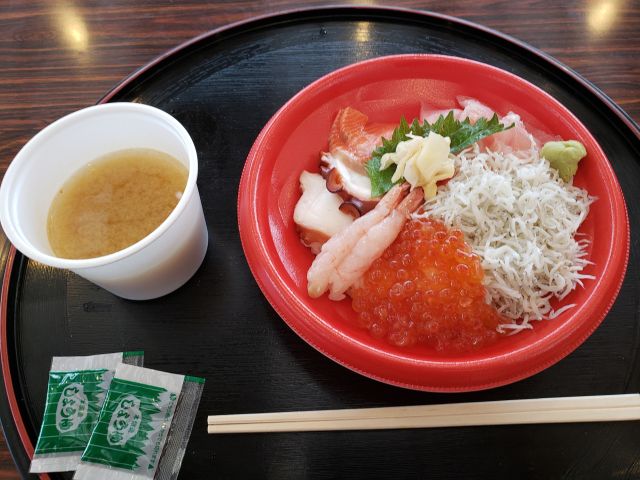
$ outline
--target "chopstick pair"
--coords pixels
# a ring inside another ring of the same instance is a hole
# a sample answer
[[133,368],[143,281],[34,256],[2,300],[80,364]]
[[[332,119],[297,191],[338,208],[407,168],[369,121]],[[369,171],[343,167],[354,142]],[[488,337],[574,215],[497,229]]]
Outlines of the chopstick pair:
[[612,395],[549,398],[414,406],[285,412],[252,414],[214,415],[208,417],[208,434],[237,433],[315,431],[424,428],[464,426],[590,422],[640,420],[640,394]]

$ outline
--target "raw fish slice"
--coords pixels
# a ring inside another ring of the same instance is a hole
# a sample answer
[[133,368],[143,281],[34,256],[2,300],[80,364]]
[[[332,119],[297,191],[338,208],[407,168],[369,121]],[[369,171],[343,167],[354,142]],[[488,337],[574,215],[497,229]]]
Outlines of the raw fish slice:
[[472,123],[476,122],[479,118],[485,118],[490,119],[496,112],[477,100],[469,97],[458,96],[457,101],[463,108],[460,118],[462,120],[469,118]]
[[350,106],[339,112],[331,127],[329,138],[329,145],[331,153],[348,159],[353,169],[357,171],[364,171],[364,166],[371,157],[373,150],[381,144],[381,137],[390,137],[396,125],[390,124],[375,123],[367,124],[368,116]]
[[[514,124],[513,128],[490,136],[478,142],[480,149],[489,149],[493,151],[500,151],[506,153],[516,153],[522,151],[528,151],[532,146],[531,135],[532,133],[538,148],[548,141],[559,139],[540,130],[534,129],[528,129],[517,114],[510,112],[506,115],[499,118],[501,123],[507,126]],[[452,110],[456,119],[461,121],[467,118],[473,123],[482,118],[490,119],[496,112],[477,100],[470,97],[458,96],[457,101],[463,109],[437,110],[431,111],[423,107],[421,114],[422,118],[432,123],[441,115],[445,115]]]
[[[505,116],[499,117],[501,123],[506,126],[515,125],[510,129],[490,136],[480,141],[479,144],[480,148],[487,148],[493,151],[500,151],[506,153],[516,153],[522,151],[528,151],[532,146],[531,134],[534,138],[534,142],[540,147],[548,141],[554,140],[558,138],[540,130],[528,128],[521,119],[519,115],[509,111]],[[491,109],[477,100],[467,97],[458,97],[459,103],[464,107],[463,116],[468,114],[471,120],[474,121],[482,117],[491,118],[495,112]]]
[[493,151],[507,152],[529,151],[532,146],[532,140],[530,134],[525,127],[518,114],[510,112],[499,120],[506,126],[515,125],[511,129],[492,135],[480,141],[480,148],[487,148]]
[[480,118],[491,118],[495,112],[480,102],[472,98],[459,96],[457,100],[462,109],[458,108],[440,109],[433,110],[428,108],[427,106],[423,106],[421,112],[421,119],[426,119],[429,123],[433,123],[437,120],[439,116],[446,116],[450,111],[454,111],[454,118],[460,121],[464,120],[468,117],[473,124],[476,121]]
[[558,135],[552,135],[542,130],[535,128],[530,125],[527,125],[526,129],[534,138],[539,148],[541,148],[546,143],[552,141],[561,141],[562,137]]

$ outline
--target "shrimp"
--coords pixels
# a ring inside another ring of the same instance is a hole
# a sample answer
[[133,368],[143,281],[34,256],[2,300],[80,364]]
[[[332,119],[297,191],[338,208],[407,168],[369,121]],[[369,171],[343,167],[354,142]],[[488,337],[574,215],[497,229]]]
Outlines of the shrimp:
[[408,184],[394,186],[380,201],[373,210],[355,220],[354,222],[330,238],[322,247],[320,252],[314,260],[307,274],[308,292],[311,297],[316,298],[320,296],[328,289],[331,276],[346,256],[350,254],[356,244],[373,227],[385,219],[399,203],[403,194],[408,188]]
[[374,226],[359,240],[346,258],[339,264],[330,277],[330,293],[329,298],[333,300],[340,300],[344,298],[344,294],[369,268],[374,261],[380,257],[387,248],[391,245],[398,235],[408,217],[424,200],[424,194],[421,188],[416,188],[408,194],[392,212],[383,220]]

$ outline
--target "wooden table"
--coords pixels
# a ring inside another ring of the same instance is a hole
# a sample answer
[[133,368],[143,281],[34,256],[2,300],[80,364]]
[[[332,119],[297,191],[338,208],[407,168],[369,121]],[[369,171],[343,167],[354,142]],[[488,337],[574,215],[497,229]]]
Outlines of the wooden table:
[[[0,178],[4,173],[12,158],[30,137],[57,118],[75,110],[92,104],[121,79],[169,48],[205,31],[250,17],[300,7],[304,4],[283,0],[264,2],[141,0],[135,1],[61,0],[21,1],[5,0],[0,5]],[[421,2],[404,0],[394,2],[396,6],[434,11],[467,19],[510,34],[552,55],[591,81],[617,102],[637,123],[640,118],[640,3],[627,0],[603,0],[554,2],[549,0],[515,2],[479,0]],[[0,479],[18,478],[5,445],[0,442]],[[325,2],[308,2],[303,6],[322,6]],[[374,0],[366,3],[380,4]]]

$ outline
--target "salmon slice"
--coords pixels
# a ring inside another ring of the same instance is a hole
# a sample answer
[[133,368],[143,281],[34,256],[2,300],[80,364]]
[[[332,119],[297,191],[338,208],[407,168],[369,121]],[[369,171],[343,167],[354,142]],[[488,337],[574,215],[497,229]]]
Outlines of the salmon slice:
[[332,125],[329,136],[329,143],[330,151],[333,155],[340,153],[351,161],[354,167],[361,169],[371,157],[373,150],[382,144],[381,137],[390,138],[396,125],[391,124],[375,123],[369,123],[367,115],[351,107],[347,107],[339,111]]

